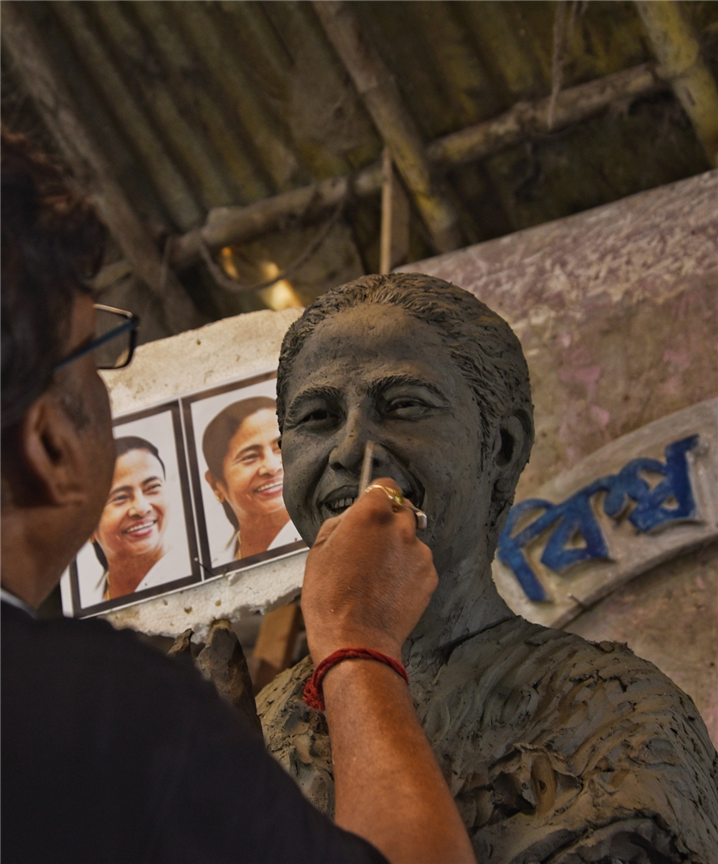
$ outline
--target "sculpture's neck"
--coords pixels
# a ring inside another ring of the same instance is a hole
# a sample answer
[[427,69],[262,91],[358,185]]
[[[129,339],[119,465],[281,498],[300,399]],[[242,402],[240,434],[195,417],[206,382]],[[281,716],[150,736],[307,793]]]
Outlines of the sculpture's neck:
[[473,557],[466,559],[454,568],[441,574],[439,584],[427,609],[409,638],[404,649],[404,658],[409,665],[422,666],[438,651],[494,626],[503,621],[515,616],[499,594],[492,579],[490,563],[484,559],[476,561]]

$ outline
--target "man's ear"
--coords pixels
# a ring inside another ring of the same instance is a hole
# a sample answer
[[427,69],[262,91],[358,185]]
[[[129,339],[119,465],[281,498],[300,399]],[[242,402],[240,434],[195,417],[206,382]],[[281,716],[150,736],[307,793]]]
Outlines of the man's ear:
[[16,441],[19,473],[26,480],[41,504],[55,506],[80,503],[87,498],[87,479],[84,475],[82,454],[83,443],[70,419],[60,410],[52,396],[46,393],[32,404],[20,422]]

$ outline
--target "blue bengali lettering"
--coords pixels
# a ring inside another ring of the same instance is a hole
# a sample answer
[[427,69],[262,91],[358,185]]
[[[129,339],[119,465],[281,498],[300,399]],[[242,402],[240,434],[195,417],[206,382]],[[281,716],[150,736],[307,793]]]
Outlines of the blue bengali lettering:
[[[618,519],[633,501],[635,505],[627,520],[641,533],[646,533],[671,523],[695,518],[696,510],[686,454],[698,445],[699,437],[694,435],[668,445],[665,450],[665,463],[650,458],[638,458],[631,461],[617,474],[599,478],[559,504],[540,499],[529,499],[514,506],[500,535],[497,551],[498,559],[513,572],[528,598],[536,602],[548,599],[546,592],[522,550],[545,531],[550,531],[541,559],[542,564],[559,574],[576,564],[589,560],[608,560],[609,551],[596,517],[591,499],[599,492],[604,491],[603,510],[611,518]],[[542,511],[535,519],[517,531],[517,527],[531,511]],[[648,472],[664,477],[652,488],[643,475]]]

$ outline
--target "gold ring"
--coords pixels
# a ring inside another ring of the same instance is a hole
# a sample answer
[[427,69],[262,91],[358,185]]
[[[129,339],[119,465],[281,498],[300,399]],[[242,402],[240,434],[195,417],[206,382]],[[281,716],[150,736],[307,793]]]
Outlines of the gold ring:
[[373,489],[380,489],[385,492],[389,499],[398,506],[402,507],[405,506],[405,500],[402,493],[384,485],[378,483],[374,483],[366,487],[365,492],[367,492]]
[[426,513],[418,508],[405,498],[402,493],[395,490],[382,484],[375,483],[366,487],[365,492],[375,489],[381,489],[396,506],[411,510],[415,517],[417,530],[423,530],[427,528],[428,520]]

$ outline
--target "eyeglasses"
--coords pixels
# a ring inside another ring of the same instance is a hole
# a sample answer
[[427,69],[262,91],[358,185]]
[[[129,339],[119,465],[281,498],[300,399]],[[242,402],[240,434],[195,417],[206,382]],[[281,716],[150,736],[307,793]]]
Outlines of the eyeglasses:
[[52,370],[56,371],[92,351],[95,355],[96,368],[103,370],[119,369],[128,365],[132,358],[136,344],[139,317],[129,312],[95,303],[96,317],[96,336],[90,343],[80,348],[62,360]]

